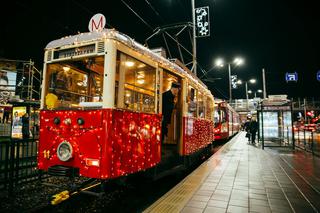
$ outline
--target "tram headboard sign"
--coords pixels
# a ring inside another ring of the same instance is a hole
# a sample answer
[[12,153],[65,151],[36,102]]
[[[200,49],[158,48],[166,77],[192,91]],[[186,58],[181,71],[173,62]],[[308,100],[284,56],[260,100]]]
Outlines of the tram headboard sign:
[[54,52],[54,59],[58,59],[70,57],[84,55],[92,53],[96,52],[95,51],[95,44],[92,44],[88,45],[79,47],[66,49],[60,50]]
[[96,14],[90,19],[89,23],[88,28],[90,32],[96,31],[100,31],[101,30],[105,27],[106,21],[106,19],[104,15],[99,13],[97,14]]

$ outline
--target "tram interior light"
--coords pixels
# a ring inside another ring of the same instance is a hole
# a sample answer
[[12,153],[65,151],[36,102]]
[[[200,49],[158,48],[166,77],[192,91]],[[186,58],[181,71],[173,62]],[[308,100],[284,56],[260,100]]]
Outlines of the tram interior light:
[[65,72],[69,71],[70,69],[70,67],[64,66],[63,69]]
[[145,82],[145,80],[143,79],[138,79],[137,82],[139,84],[144,84]]
[[126,61],[125,64],[127,67],[133,67],[135,63],[131,61]]
[[139,71],[137,74],[137,79],[143,79],[145,76],[144,71]]

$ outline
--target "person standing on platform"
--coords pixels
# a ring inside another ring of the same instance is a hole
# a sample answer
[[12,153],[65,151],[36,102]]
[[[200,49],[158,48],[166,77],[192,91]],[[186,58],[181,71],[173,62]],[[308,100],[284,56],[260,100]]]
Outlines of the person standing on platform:
[[22,117],[22,131],[23,139],[25,139],[29,138],[30,134],[29,129],[29,117],[28,113],[25,113]]
[[11,109],[11,107],[5,106],[4,109],[3,117],[2,122],[4,123],[8,123],[10,119]]
[[248,139],[249,144],[250,142],[250,137],[251,139],[250,134],[250,128],[249,130],[250,121],[248,118],[244,124],[244,131],[246,131],[246,136]]
[[257,134],[258,128],[258,124],[255,118],[253,118],[250,123],[249,125],[249,129],[251,136],[252,144],[255,144],[256,132]]
[[162,94],[162,116],[163,114],[162,121],[162,144],[164,140],[164,137],[166,137],[168,133],[168,126],[171,122],[171,117],[174,107],[175,103],[174,100],[178,95],[180,87],[180,84],[175,82],[173,82],[171,86],[171,89],[167,91]]

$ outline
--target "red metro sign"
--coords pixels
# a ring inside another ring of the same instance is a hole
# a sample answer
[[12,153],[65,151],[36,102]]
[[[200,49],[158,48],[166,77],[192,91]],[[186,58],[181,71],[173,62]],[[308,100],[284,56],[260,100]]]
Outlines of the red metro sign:
[[99,13],[97,14],[96,14],[90,19],[89,23],[88,28],[90,32],[96,31],[100,31],[101,30],[105,27],[106,21],[106,19],[104,15]]

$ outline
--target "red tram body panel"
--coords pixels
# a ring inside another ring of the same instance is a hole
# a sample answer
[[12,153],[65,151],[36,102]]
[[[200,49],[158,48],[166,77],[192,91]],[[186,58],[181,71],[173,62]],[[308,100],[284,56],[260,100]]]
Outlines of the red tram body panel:
[[214,139],[213,128],[214,130],[213,122],[208,120],[202,119],[197,119],[189,117],[184,117],[183,120],[184,131],[183,132],[183,146],[184,144],[183,151],[184,155],[189,155],[210,144],[211,144]]
[[[79,111],[41,111],[41,118],[40,140],[45,141],[45,143],[40,143],[38,164],[40,169],[46,170],[50,167],[56,165],[61,165],[75,168],[79,168],[79,174],[83,176],[102,179],[113,178],[132,173],[152,167],[160,161],[161,152],[160,145],[161,127],[160,129],[161,116],[142,113],[137,113],[119,110],[109,109]],[[66,162],[60,161],[56,153],[59,144],[65,141],[70,143],[73,149],[73,154],[72,159]],[[84,120],[84,125],[78,125],[76,120],[80,118]],[[54,124],[54,118],[60,118],[60,124]]]

